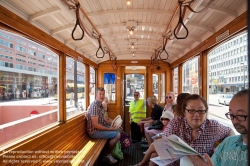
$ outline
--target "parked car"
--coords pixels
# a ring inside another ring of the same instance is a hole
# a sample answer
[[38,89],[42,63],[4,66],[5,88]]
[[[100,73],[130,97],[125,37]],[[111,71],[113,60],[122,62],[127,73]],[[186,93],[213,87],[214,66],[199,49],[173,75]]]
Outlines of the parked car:
[[233,94],[220,94],[218,99],[218,103],[220,104],[229,105],[230,102],[233,96]]

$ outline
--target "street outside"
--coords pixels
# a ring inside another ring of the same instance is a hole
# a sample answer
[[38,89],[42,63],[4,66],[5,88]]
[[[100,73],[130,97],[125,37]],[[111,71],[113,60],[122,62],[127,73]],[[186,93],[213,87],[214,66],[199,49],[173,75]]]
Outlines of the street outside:
[[209,111],[208,118],[210,119],[214,119],[220,122],[220,123],[233,129],[236,134],[239,134],[235,129],[233,125],[232,124],[231,120],[227,119],[225,115],[228,111],[229,113],[229,106],[226,106],[218,103],[218,94],[210,94],[208,100],[207,100],[209,108],[208,113]]

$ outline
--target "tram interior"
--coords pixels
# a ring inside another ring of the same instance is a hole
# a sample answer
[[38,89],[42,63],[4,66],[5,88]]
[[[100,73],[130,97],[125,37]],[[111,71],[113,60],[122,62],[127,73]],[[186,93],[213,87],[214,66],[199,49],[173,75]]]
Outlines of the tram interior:
[[[129,102],[133,100],[133,92],[138,91],[142,100],[155,94],[159,105],[164,106],[166,93],[172,91],[176,94],[183,92],[196,93],[211,101],[220,93],[233,93],[248,87],[248,75],[247,32],[247,0],[193,0],[189,1],[177,0],[99,0],[92,1],[86,0],[0,0],[1,17],[0,30],[0,93],[4,89],[4,95],[0,94],[0,132],[3,136],[0,140],[0,161],[4,160],[3,155],[12,151],[63,148],[70,150],[75,149],[83,150],[87,142],[98,150],[105,145],[105,141],[93,141],[88,138],[85,131],[79,131],[81,127],[86,127],[85,123],[86,119],[85,114],[88,107],[95,99],[96,87],[104,87],[109,101],[108,108],[108,114],[111,119],[120,114],[124,122],[123,128],[126,133],[130,133],[129,114]],[[229,58],[227,50],[236,57],[227,64],[221,61]],[[89,148],[85,157],[89,158],[95,148]],[[224,70],[219,69],[218,65],[232,67]],[[151,115],[151,108],[147,109],[147,115]],[[144,156],[140,154],[135,160],[139,160]],[[68,140],[72,146],[65,147]],[[218,44],[224,43],[223,47],[218,48]],[[65,129],[67,138],[63,139]],[[236,34],[238,38],[231,41]],[[137,152],[132,154],[137,156]],[[78,162],[74,157],[74,162]],[[81,145],[77,146],[75,142]],[[217,102],[215,98],[213,102]]]

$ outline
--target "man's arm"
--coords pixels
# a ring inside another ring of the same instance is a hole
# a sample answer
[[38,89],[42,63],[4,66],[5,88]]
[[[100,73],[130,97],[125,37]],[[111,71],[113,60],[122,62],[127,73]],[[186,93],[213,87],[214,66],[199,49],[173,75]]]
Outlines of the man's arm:
[[114,119],[112,119],[108,117],[108,113],[106,112],[104,115],[104,119],[107,124],[110,125],[111,125],[111,124],[113,120]]
[[109,128],[102,125],[98,123],[98,117],[96,116],[91,116],[92,123],[95,128],[99,130],[112,131],[118,130],[117,129],[116,127],[111,127]]
[[191,160],[194,165],[195,166],[214,166],[214,165],[211,159],[208,154],[205,154],[204,156],[207,161],[206,163],[200,156],[196,155],[189,155],[190,160]]
[[150,117],[149,118],[145,118],[139,121],[141,122],[138,122],[138,126],[139,125],[143,123],[150,123],[148,124],[153,123],[154,120]]

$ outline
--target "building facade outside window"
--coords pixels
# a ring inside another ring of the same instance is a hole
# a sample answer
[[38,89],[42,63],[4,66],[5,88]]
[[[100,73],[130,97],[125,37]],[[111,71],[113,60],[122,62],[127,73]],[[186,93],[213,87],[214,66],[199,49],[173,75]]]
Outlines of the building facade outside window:
[[[0,114],[1,118],[0,119],[0,146],[1,146],[11,141],[18,139],[23,136],[38,130],[41,128],[54,123],[58,121],[58,109],[57,98],[53,95],[57,93],[58,75],[58,55],[47,48],[39,44],[21,36],[0,29],[0,107],[1,105]],[[41,51],[41,49],[49,53],[50,58],[54,59],[53,64],[44,59],[41,63],[34,54]]]
[[208,55],[208,65],[209,69],[208,71],[209,79],[208,77],[209,92],[210,94],[231,93],[235,93],[243,89],[248,88],[249,84],[248,79],[248,63],[247,44],[248,46],[247,37],[247,31],[241,34],[211,50]]

